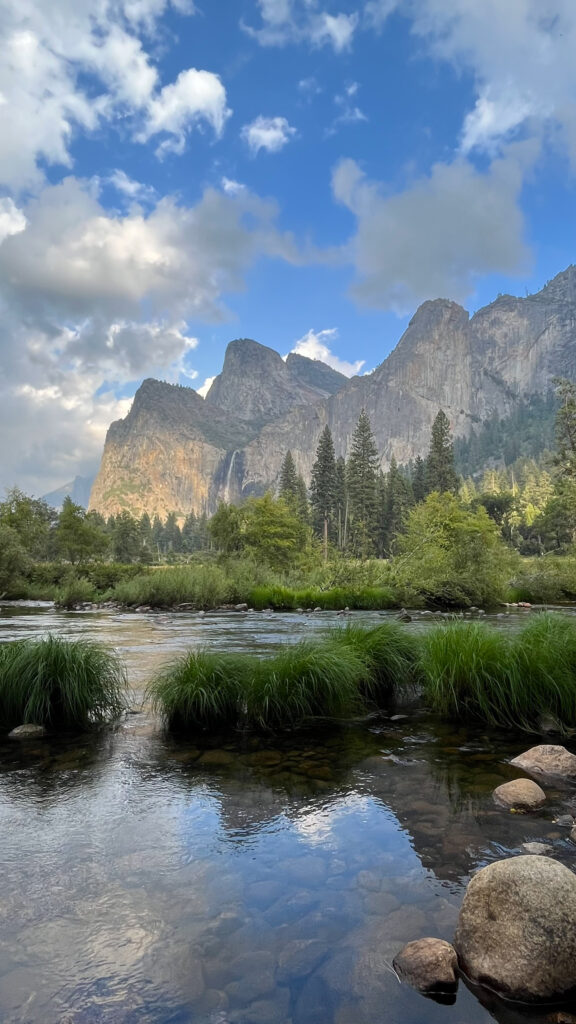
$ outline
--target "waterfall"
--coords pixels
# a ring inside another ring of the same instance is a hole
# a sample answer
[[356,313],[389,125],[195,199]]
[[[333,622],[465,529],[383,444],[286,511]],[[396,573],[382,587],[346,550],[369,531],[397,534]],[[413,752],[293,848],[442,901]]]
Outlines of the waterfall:
[[234,466],[235,458],[239,453],[236,449],[232,454],[226,478],[226,481],[224,491],[224,500],[226,503],[230,503],[230,485]]

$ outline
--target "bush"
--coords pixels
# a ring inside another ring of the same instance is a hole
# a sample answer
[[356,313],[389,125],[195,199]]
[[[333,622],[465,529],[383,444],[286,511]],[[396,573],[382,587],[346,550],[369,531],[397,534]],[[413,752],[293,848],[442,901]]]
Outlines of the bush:
[[55,591],[54,599],[57,606],[66,609],[70,609],[85,602],[93,602],[97,600],[97,592],[91,583],[86,579],[74,575],[69,577],[69,579],[59,588]]
[[118,657],[102,645],[85,640],[69,641],[52,635],[40,640],[23,640],[0,645],[0,721],[6,730],[24,723],[35,723],[58,729],[80,729],[117,718],[126,707],[125,693],[126,685],[125,671]]

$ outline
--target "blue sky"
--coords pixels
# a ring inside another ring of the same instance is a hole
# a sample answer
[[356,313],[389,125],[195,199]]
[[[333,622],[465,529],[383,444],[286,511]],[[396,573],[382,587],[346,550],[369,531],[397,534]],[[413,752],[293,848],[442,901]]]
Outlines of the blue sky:
[[440,296],[455,299],[473,310],[501,293],[534,291],[574,260],[576,133],[576,7],[572,0],[365,0],[54,0],[0,0],[0,298],[3,313],[0,427],[5,441],[0,482],[41,493],[75,475],[95,471],[108,422],[126,413],[135,390],[145,375],[180,381],[197,388],[219,371],[228,340],[248,336],[286,353],[294,348],[346,370],[369,371],[386,357],[421,301]]

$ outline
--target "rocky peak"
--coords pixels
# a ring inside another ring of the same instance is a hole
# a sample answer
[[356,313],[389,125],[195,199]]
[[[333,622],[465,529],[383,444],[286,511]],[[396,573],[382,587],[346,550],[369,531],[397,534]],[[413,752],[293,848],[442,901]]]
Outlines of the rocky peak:
[[346,376],[318,360],[314,360],[296,353],[290,353],[286,360],[286,366],[293,378],[306,386],[317,389],[326,397],[339,391],[348,380]]

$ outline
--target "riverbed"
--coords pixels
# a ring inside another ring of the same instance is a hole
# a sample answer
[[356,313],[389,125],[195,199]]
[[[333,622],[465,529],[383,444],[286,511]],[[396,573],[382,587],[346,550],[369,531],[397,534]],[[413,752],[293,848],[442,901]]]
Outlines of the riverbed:
[[[0,807],[2,888],[0,898],[0,1020],[22,1024],[417,1024],[483,1024],[496,1019],[504,1024],[555,1019],[498,1006],[486,1007],[462,983],[454,1005],[437,1004],[400,985],[392,969],[393,956],[406,941],[428,935],[451,939],[467,879],[489,861],[521,853],[524,841],[546,841],[558,859],[572,868],[576,850],[554,818],[576,808],[576,791],[547,787],[548,803],[534,816],[513,815],[497,809],[490,798],[494,786],[517,776],[507,760],[535,742],[531,737],[450,725],[435,720],[416,702],[364,722],[307,731],[281,738],[214,737],[210,744],[169,738],[141,701],[145,682],[163,663],[192,646],[267,653],[284,643],[322,633],[343,620],[335,614],[297,615],[224,613],[192,614],[59,613],[49,606],[0,608],[0,641],[50,632],[106,640],[125,658],[133,691],[133,715],[101,735],[0,745]],[[513,612],[497,624],[513,629],[525,620],[523,612]],[[383,621],[379,613],[357,613],[352,619],[366,623]],[[423,620],[408,628],[428,628]]]

